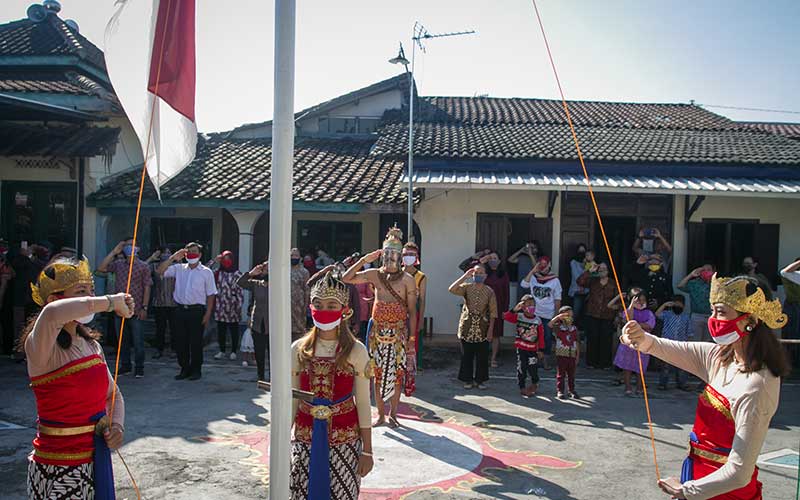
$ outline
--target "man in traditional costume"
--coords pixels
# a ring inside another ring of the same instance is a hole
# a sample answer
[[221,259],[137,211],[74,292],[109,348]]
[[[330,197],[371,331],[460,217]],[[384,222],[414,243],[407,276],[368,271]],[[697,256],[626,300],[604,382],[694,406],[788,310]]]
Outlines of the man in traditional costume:
[[346,285],[329,273],[314,285],[311,291],[311,310],[314,326],[307,334],[292,344],[292,387],[313,395],[313,401],[295,399],[293,403],[294,427],[291,467],[291,500],[358,500],[361,478],[368,474],[373,467],[371,430],[370,382],[372,367],[366,347],[353,336],[347,320],[352,311],[348,306],[349,291]]
[[632,321],[625,325],[620,341],[659,358],[702,379],[708,384],[699,398],[693,430],[690,435],[689,454],[684,462],[680,480],[673,477],[658,482],[664,492],[678,499],[755,500],[762,499],[762,485],[758,478],[757,459],[779,401],[780,378],[788,373],[789,367],[784,351],[771,329],[781,327],[787,320],[778,300],[770,300],[769,292],[759,287],[759,282],[751,277],[719,278],[714,274],[710,289],[711,314],[707,326],[714,343],[672,341],[647,334],[637,322]]
[[89,499],[106,500],[115,498],[113,473],[110,452],[123,444],[124,401],[110,374],[99,339],[99,333],[87,328],[96,313],[113,312],[124,318],[132,318],[134,310],[134,301],[130,295],[119,293],[95,298],[92,274],[87,260],[59,257],[45,267],[40,274],[36,285],[31,285],[33,300],[44,309],[23,330],[20,344],[26,353],[28,370],[37,405],[38,427],[28,468],[28,495],[31,500]]
[[[419,252],[419,247],[413,242],[407,242],[403,248],[402,258],[404,271],[413,277],[416,285],[417,297],[416,331],[410,333],[416,340],[415,349],[416,353],[416,357],[408,357],[408,379],[405,388],[405,396],[411,396],[415,389],[415,380],[416,366],[420,360],[422,343],[421,331],[424,318],[427,284],[426,275],[419,268],[420,263]],[[415,368],[412,373],[411,367]]]
[[[417,332],[417,288],[414,278],[401,269],[401,255],[403,248],[402,233],[396,226],[389,229],[382,248],[363,257],[347,270],[341,279],[348,284],[370,283],[376,288],[376,298],[368,329],[368,343],[370,355],[375,365],[375,397],[379,415],[375,425],[381,425],[386,422],[385,411],[385,401],[390,401],[389,426],[398,427],[397,410],[401,393],[406,385],[407,356],[412,359],[415,355],[416,337],[408,332]],[[362,270],[365,264],[373,262],[382,258],[382,266],[377,269]]]

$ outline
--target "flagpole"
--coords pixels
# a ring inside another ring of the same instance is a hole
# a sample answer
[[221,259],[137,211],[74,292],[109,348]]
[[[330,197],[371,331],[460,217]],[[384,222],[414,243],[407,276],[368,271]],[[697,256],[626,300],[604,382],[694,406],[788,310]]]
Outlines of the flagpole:
[[270,499],[275,500],[285,500],[289,498],[290,461],[291,451],[290,435],[292,414],[290,332],[290,257],[292,213],[292,190],[294,135],[295,14],[296,10],[295,0],[276,0],[275,8],[274,87],[274,111],[272,131],[272,155],[270,201],[269,309],[270,353],[271,394],[270,411]]

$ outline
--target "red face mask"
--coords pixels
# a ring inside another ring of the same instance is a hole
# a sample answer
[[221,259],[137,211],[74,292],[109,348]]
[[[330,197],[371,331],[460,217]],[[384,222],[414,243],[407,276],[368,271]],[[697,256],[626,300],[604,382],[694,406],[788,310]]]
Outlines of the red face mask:
[[313,305],[310,306],[312,319],[316,328],[323,330],[330,330],[338,326],[341,322],[345,310],[344,308],[337,310],[322,310],[316,309]]
[[200,258],[200,254],[198,253],[188,253],[187,252],[186,257],[187,260],[192,259],[198,259]]
[[229,258],[223,258],[221,261],[221,265],[222,267],[227,269],[232,267],[233,265],[233,260]]
[[700,277],[703,281],[707,282],[711,282],[710,281],[713,276],[713,271],[709,271],[705,270],[707,271],[701,271],[700,273]]
[[724,320],[718,319],[712,316],[708,318],[708,329],[714,341],[720,345],[728,345],[735,342],[750,332],[739,330],[738,322],[749,317],[749,313],[746,313],[732,320]]

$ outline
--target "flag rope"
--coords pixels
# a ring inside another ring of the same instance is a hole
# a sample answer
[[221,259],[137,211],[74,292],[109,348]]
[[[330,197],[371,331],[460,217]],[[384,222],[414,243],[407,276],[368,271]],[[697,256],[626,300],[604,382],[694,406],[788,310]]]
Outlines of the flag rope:
[[[126,296],[130,291],[134,260],[137,256],[136,249],[144,186],[147,175],[147,166],[152,136],[156,106],[158,102],[158,91],[165,47],[167,36],[162,36],[153,94],[154,96],[151,110],[141,175],[136,209],[132,242],[132,252],[130,260],[126,286]],[[113,420],[113,415],[116,399],[120,357],[122,346],[123,335],[126,318],[122,316],[118,336],[118,341],[113,380],[114,386],[109,415],[109,429]],[[116,451],[127,471],[137,495],[137,499],[141,500],[141,493],[130,469],[122,457],[121,451]],[[172,0],[167,0],[167,11],[165,21],[165,29],[169,26],[169,22],[172,11]]]
[[[583,173],[607,254],[609,259],[619,298],[622,305],[626,321],[630,321],[632,319],[629,313],[621,287],[616,268],[593,189],[573,122],[548,41],[541,16],[535,0],[531,0],[533,5],[549,60],[557,85],[565,114]],[[657,458],[653,426],[642,360],[641,352],[636,349],[646,411],[656,477],[659,482],[661,478]]]

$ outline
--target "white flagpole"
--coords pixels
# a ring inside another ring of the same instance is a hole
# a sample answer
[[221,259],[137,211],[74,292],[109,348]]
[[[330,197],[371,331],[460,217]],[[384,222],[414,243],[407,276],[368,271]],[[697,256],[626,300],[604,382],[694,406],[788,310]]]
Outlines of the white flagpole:
[[291,445],[290,441],[292,398],[291,394],[290,313],[290,257],[292,213],[292,189],[294,136],[295,19],[296,5],[295,0],[276,0],[275,8],[274,87],[274,113],[272,131],[272,153],[270,207],[269,305],[270,357],[271,388],[270,459],[270,500],[285,500],[289,498],[290,463]]

